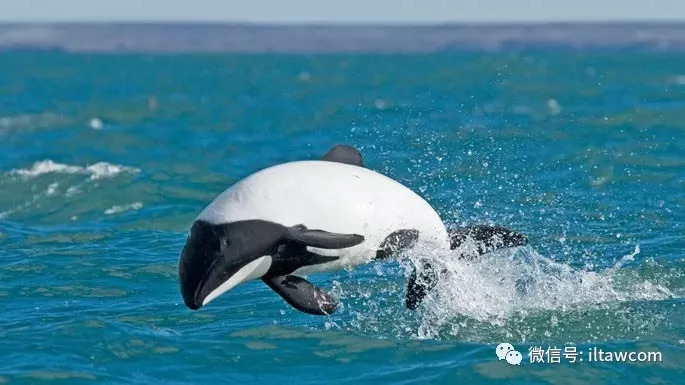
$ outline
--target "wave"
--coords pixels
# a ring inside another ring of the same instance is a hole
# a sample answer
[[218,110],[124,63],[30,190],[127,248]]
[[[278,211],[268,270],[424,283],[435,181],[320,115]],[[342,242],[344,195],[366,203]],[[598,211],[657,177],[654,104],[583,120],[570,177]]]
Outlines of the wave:
[[123,173],[135,174],[140,173],[140,169],[121,165],[113,164],[106,162],[99,162],[84,167],[58,163],[48,159],[35,162],[31,168],[25,169],[14,169],[8,172],[11,175],[15,175],[30,178],[50,173],[83,174],[89,174],[91,180],[110,177]]
[[[75,196],[85,191],[91,191],[98,188],[100,179],[112,179],[120,175],[128,175],[137,174],[142,171],[138,168],[104,162],[100,162],[83,166],[59,163],[48,159],[35,162],[31,167],[27,168],[12,169],[4,174],[5,178],[0,178],[0,184],[7,193],[5,199],[0,199],[0,219],[6,218],[39,209],[46,211],[59,206],[78,199]],[[142,208],[142,202],[123,205],[115,201],[101,208],[105,214],[110,215]],[[24,196],[24,202],[16,205],[16,199],[10,199],[11,196]],[[75,211],[70,217],[72,221],[78,218],[82,211]],[[13,207],[1,207],[7,203],[15,205]],[[51,177],[41,178],[50,174]],[[86,210],[86,206],[81,209]]]
[[39,202],[47,197],[50,197],[55,195],[59,186],[58,182],[52,183],[43,191],[33,194],[31,198],[18,206],[4,211],[0,211],[0,219],[4,219],[15,213],[33,206],[39,203]]

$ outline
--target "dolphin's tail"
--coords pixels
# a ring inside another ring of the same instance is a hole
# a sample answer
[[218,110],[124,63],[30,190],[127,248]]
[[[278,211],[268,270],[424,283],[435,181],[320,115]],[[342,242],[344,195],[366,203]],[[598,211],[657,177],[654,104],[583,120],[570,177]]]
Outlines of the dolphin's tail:
[[[481,255],[500,249],[527,245],[528,241],[526,236],[517,232],[498,226],[478,225],[454,229],[449,232],[451,250],[460,249],[459,259],[471,260]],[[416,309],[425,297],[437,284],[440,273],[429,261],[424,261],[419,270],[415,267],[410,276],[407,289],[406,302],[406,307],[412,310]]]

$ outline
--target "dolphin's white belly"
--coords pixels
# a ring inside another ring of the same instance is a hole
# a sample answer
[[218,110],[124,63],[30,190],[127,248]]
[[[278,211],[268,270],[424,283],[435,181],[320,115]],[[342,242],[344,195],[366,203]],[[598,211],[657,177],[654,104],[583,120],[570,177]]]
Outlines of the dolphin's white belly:
[[418,245],[440,249],[449,248],[448,234],[439,216],[427,202],[408,188],[385,176],[365,168],[328,161],[299,161],[274,166],[255,173],[238,182],[225,191],[203,210],[197,219],[217,224],[244,220],[259,219],[291,226],[302,224],[311,229],[318,229],[335,233],[364,235],[365,239],[361,244],[346,249],[328,250],[309,247],[310,251],[323,255],[340,256],[338,260],[323,264],[301,267],[294,274],[303,274],[335,270],[367,262],[373,259],[380,245],[390,233],[403,229],[414,229],[419,231]]

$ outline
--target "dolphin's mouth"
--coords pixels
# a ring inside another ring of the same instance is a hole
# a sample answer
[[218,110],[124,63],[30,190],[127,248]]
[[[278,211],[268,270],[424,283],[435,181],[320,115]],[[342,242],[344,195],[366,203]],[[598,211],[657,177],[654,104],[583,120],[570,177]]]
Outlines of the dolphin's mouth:
[[[204,306],[226,292],[243,282],[259,278],[265,275],[271,266],[272,256],[263,256],[246,264],[234,266],[222,272],[214,270],[222,268],[218,262],[222,259],[217,259],[210,267],[194,290],[192,296],[185,295],[187,291],[182,282],[182,293],[186,306],[192,310],[197,310]],[[221,277],[226,277],[226,280],[216,279],[217,275]]]
[[[200,306],[204,306],[222,294],[230,290],[240,283],[259,278],[265,275],[271,266],[272,256],[263,256],[244,265],[231,274],[228,279],[212,290],[202,299]],[[199,302],[199,298],[196,297],[195,306]]]
[[[197,310],[201,308],[204,304],[204,299],[207,295],[203,295],[203,290],[206,286],[207,279],[214,269],[218,262],[219,262],[220,258],[216,258],[212,263],[208,269],[205,273],[193,292],[192,301],[185,301],[186,306],[192,310]],[[185,300],[185,293],[183,293],[184,299]]]

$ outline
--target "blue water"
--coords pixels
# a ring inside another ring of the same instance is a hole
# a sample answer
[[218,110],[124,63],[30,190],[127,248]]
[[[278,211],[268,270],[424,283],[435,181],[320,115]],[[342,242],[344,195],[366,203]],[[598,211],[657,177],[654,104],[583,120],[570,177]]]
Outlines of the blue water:
[[[0,360],[0,383],[121,383],[156,384],[239,383],[348,384],[371,383],[426,384],[681,384],[685,361],[685,55],[677,53],[589,52],[553,52],[334,56],[277,55],[103,55],[16,52],[0,54]],[[260,282],[245,283],[195,313],[184,307],[177,284],[177,261],[190,224],[205,205],[231,184],[256,170],[285,161],[317,158],[340,141],[360,147],[367,166],[401,181],[427,199],[450,226],[484,223],[503,225],[529,235],[530,245],[465,263],[442,256],[453,279],[443,282],[416,313],[403,308],[406,274],[403,261],[376,263],[354,270],[308,277],[340,298],[341,310],[328,317],[309,316],[292,309]],[[535,346],[663,353],[662,362],[640,363],[590,362],[530,363],[529,349]],[[495,357],[495,345],[507,341],[524,354],[521,366],[511,366]]]

